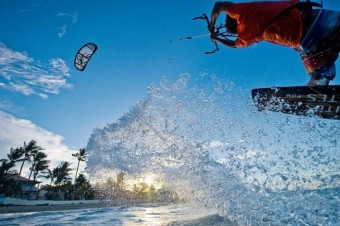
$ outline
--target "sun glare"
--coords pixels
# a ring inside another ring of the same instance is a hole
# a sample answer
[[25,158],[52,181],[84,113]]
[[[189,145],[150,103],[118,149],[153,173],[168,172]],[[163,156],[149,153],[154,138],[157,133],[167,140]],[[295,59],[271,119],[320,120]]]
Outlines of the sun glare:
[[149,186],[153,185],[154,181],[154,179],[151,175],[147,175],[144,180],[146,184],[150,185]]

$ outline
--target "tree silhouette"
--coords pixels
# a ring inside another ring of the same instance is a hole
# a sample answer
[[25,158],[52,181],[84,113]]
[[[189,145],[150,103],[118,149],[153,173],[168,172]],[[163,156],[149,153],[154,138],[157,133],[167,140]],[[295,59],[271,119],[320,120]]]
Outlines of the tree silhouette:
[[21,161],[23,161],[23,159],[19,159],[24,155],[24,153],[22,148],[12,148],[11,147],[9,155],[8,153],[7,156],[10,162],[13,163],[13,167],[14,166],[16,162]]
[[75,191],[75,186],[78,172],[80,163],[81,161],[85,161],[86,159],[86,153],[85,149],[79,149],[79,152],[75,153],[77,154],[72,154],[72,156],[77,158],[78,162],[77,168],[74,181],[73,190],[72,198],[74,199]]
[[[65,187],[73,186],[69,184],[71,179],[69,175],[71,170],[70,165],[72,164],[66,161],[65,162],[61,162],[59,166],[55,169],[55,179],[54,183],[59,191]],[[72,187],[71,188],[72,190]]]
[[[47,160],[47,155],[43,152],[42,152],[39,151],[32,154],[32,165],[30,168],[31,171],[30,172],[28,180],[26,181],[26,185],[25,187],[27,188],[28,183],[31,178],[33,172],[33,178],[35,183],[36,179],[36,178],[39,172],[44,170],[48,168],[49,160]],[[32,189],[32,185],[31,185],[28,191],[28,198],[29,200],[31,189]]]
[[43,150],[42,148],[36,145],[36,141],[35,140],[31,140],[27,145],[25,141],[24,143],[24,147],[20,147],[20,148],[24,154],[24,159],[22,159],[22,164],[18,175],[16,181],[15,186],[15,190],[17,186],[19,181],[19,177],[21,176],[22,171],[25,161],[30,161],[31,157],[34,153],[36,153],[41,150]]

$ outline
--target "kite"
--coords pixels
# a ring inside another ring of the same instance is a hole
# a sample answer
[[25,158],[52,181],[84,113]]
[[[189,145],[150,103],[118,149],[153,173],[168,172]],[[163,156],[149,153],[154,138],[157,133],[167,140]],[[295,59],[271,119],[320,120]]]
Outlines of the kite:
[[80,71],[84,71],[89,61],[98,48],[98,47],[96,44],[92,43],[87,43],[79,49],[76,55],[74,61],[74,67]]

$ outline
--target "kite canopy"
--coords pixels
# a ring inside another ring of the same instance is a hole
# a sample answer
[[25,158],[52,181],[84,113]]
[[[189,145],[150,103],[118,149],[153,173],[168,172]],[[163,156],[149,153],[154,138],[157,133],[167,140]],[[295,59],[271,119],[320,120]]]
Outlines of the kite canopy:
[[92,43],[88,43],[86,44],[80,48],[75,57],[74,64],[75,68],[79,70],[80,71],[84,71],[89,61],[98,48],[96,44]]

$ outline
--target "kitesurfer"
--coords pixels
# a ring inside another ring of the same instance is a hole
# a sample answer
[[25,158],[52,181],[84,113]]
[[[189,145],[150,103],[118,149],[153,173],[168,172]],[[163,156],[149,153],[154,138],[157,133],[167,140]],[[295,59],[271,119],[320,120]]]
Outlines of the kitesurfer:
[[[211,20],[208,26],[213,41],[219,42],[229,47],[236,48],[246,47],[254,43],[261,41],[266,41],[292,48],[297,51],[300,55],[305,68],[310,78],[307,86],[327,85],[336,76],[335,63],[338,57],[340,46],[340,12],[331,10],[321,9],[322,5],[308,0],[303,2],[299,0],[291,0],[289,1],[279,1],[234,3],[229,1],[221,2],[216,2],[211,13]],[[237,35],[236,40],[231,40],[224,36],[220,36],[215,30],[215,24],[218,17],[221,12],[226,13],[226,28],[228,32]],[[318,6],[321,8],[312,8]]]

